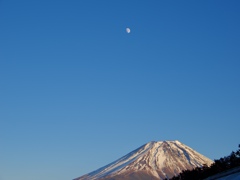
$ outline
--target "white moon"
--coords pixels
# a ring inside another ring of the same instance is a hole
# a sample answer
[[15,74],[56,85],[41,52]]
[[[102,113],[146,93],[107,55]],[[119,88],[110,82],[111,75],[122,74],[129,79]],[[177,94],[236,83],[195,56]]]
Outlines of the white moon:
[[126,32],[129,33],[131,32],[130,28],[126,28]]

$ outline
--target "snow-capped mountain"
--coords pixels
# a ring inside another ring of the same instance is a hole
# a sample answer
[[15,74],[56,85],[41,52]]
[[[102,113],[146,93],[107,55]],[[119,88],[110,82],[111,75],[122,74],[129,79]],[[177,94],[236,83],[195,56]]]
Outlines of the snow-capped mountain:
[[90,173],[73,180],[118,180],[122,179],[127,180],[150,180],[160,180],[172,177],[178,174],[183,170],[190,169],[204,165],[204,164],[209,165],[213,163],[213,161],[204,156],[178,141],[160,141],[156,142],[152,141],[142,146],[110,164]]

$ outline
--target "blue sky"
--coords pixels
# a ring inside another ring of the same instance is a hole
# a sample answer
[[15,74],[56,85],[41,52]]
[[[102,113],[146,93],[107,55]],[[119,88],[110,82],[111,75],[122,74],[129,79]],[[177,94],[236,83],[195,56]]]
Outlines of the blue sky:
[[[0,0],[0,180],[54,180],[73,179],[107,164],[146,143],[153,140],[178,140],[210,158],[215,159],[228,155],[232,150],[236,150],[239,143],[240,111],[240,20],[239,1],[181,1],[102,0],[83,0],[79,1],[53,0],[32,1]],[[126,27],[132,28],[130,35],[125,32]]]

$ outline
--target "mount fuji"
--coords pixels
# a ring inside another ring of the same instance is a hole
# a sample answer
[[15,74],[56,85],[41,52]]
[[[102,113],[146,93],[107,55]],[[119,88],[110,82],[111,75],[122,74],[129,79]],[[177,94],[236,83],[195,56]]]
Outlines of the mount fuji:
[[179,174],[183,170],[191,169],[205,165],[210,166],[213,162],[213,161],[178,141],[152,141],[142,146],[119,159],[97,170],[87,174],[73,180],[118,180],[122,179],[127,180],[162,180],[166,178],[170,178],[174,176]]

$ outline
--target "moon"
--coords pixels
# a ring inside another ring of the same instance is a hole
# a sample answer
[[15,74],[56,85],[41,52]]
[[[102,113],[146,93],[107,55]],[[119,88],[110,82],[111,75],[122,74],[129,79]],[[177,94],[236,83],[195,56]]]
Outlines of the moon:
[[131,32],[130,28],[127,27],[126,30],[127,33],[129,34]]

